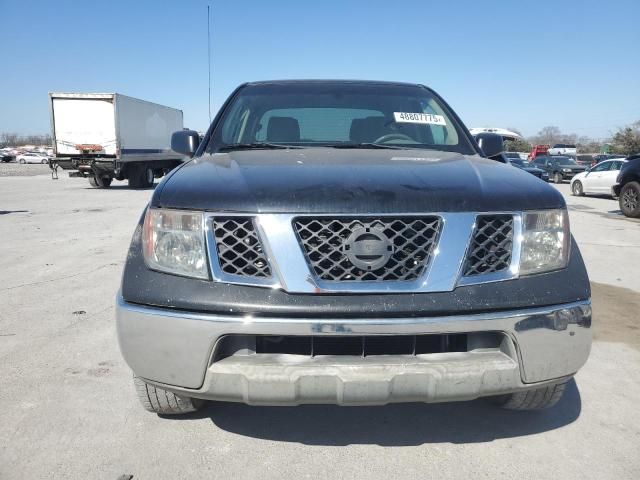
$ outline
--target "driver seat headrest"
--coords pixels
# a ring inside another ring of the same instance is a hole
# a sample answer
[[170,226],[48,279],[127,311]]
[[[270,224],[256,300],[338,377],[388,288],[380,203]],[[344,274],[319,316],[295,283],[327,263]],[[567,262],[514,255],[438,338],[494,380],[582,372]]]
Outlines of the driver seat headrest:
[[357,143],[371,143],[386,133],[389,133],[385,127],[385,116],[371,116],[352,120],[349,137],[350,141]]

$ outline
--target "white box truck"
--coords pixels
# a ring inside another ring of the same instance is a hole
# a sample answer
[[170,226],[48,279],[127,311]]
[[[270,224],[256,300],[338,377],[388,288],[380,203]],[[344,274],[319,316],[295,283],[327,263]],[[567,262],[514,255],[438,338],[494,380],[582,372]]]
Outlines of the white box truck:
[[182,163],[184,157],[170,149],[172,133],[183,129],[183,114],[180,110],[115,93],[49,93],[54,156],[50,163],[55,170],[58,166],[70,171],[69,176],[88,178],[92,186],[104,188],[109,187],[113,179],[128,180],[130,187],[143,188],[151,186],[155,180]]

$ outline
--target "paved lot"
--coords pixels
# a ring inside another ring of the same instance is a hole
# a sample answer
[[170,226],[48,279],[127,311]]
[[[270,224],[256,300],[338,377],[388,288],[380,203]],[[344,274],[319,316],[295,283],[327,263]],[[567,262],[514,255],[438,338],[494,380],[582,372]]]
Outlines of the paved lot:
[[[151,191],[131,191],[122,186],[107,191],[90,189],[86,181],[62,177],[55,182],[45,176],[0,178],[0,413],[0,478],[115,478],[128,473],[136,479],[175,478],[328,478],[485,478],[640,479],[640,346],[638,341],[640,301],[640,223],[620,216],[615,201],[599,198],[568,198],[573,231],[581,247],[594,283],[596,338],[590,360],[557,408],[542,413],[516,413],[497,410],[482,401],[434,405],[416,404],[366,408],[311,406],[288,408],[263,408],[215,403],[200,414],[180,419],[160,418],[141,409],[134,395],[130,372],[120,357],[115,337],[112,305],[130,236]],[[567,194],[568,184],[559,188]]]
[[36,164],[21,164],[14,162],[0,163],[0,177],[19,176],[32,176],[49,174],[52,171],[48,165]]

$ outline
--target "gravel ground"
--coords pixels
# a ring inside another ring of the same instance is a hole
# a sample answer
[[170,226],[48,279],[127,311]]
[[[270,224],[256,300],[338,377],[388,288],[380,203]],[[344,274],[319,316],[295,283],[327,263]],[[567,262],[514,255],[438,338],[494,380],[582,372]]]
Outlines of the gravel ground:
[[[90,189],[86,180],[62,177],[54,182],[45,175],[29,178],[0,178],[0,233],[3,240],[0,274],[0,440],[0,479],[75,478],[116,479],[125,474],[137,479],[174,478],[252,478],[271,479],[401,478],[640,479],[640,368],[638,301],[640,289],[640,224],[616,213],[617,203],[609,199],[568,197],[572,227],[594,282],[595,341],[590,359],[556,409],[540,412],[520,413],[497,410],[483,401],[430,405],[414,404],[361,408],[314,406],[272,408],[214,403],[198,414],[180,418],[162,418],[142,410],[135,397],[130,372],[119,353],[115,336],[113,303],[130,237],[151,190],[128,190],[121,181],[111,190]],[[9,165],[13,168],[32,169],[40,166]],[[568,184],[558,188],[567,194]]]

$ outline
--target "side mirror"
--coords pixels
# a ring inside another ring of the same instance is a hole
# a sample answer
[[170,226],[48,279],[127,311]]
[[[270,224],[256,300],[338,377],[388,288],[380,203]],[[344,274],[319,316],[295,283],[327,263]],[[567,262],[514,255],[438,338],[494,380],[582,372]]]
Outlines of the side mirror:
[[173,132],[171,140],[171,147],[173,151],[187,156],[192,157],[197,150],[200,140],[199,134],[195,131],[191,130],[182,130],[182,131]]
[[503,139],[502,136],[492,133],[480,133],[475,136],[475,139],[485,156],[491,158],[500,154],[503,153],[504,149]]

